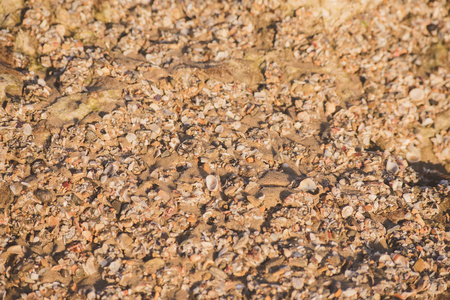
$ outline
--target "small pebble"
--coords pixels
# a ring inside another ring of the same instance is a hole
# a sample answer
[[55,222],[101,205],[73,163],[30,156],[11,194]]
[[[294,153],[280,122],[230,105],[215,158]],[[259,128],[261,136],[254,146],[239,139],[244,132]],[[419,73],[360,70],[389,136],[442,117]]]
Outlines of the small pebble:
[[421,258],[420,258],[415,262],[414,267],[413,267],[416,272],[423,272],[421,271],[425,270],[426,266],[426,262]]
[[43,203],[48,203],[52,201],[53,197],[52,191],[51,193],[50,191],[43,189],[38,189],[35,191],[35,195],[37,199]]

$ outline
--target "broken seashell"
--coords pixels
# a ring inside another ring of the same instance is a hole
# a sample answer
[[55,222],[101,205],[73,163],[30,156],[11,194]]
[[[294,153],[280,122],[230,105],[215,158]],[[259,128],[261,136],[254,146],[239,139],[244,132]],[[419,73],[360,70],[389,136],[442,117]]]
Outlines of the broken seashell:
[[292,280],[292,285],[295,289],[299,290],[303,288],[304,284],[304,279],[302,278],[297,277],[293,277]]
[[14,245],[10,247],[3,253],[17,254],[15,255],[23,256],[25,254],[25,250],[23,246],[19,245]]
[[310,123],[311,118],[309,113],[305,111],[298,113],[297,116],[297,120],[308,123],[309,121]]
[[200,261],[203,257],[201,255],[197,254],[192,254],[189,258],[191,262],[196,263]]
[[217,177],[213,175],[208,175],[205,180],[206,182],[206,186],[208,190],[213,192],[218,190],[219,188],[219,181]]
[[221,125],[218,125],[215,129],[215,133],[219,134],[223,133],[224,129],[225,128]]
[[408,259],[403,256],[404,255],[398,254],[392,254],[392,260],[393,260],[395,264],[399,265],[408,266],[409,264]]
[[299,187],[301,190],[308,191],[314,191],[316,189],[316,185],[312,179],[308,178],[301,181]]
[[425,93],[423,89],[421,88],[413,88],[409,93],[410,98],[413,102],[417,102],[422,101],[425,97]]
[[390,256],[386,254],[384,254],[380,256],[379,261],[381,263],[386,264],[388,262],[392,262],[392,260]]
[[412,147],[412,146],[408,148],[408,152],[406,154],[406,159],[409,161],[407,162],[414,163],[419,162],[421,159],[421,154],[419,150],[415,147]]
[[343,208],[341,213],[343,218],[345,219],[349,217],[353,214],[354,210],[353,207],[349,206],[346,206]]
[[137,138],[136,134],[132,133],[128,133],[126,136],[126,140],[130,143],[134,142]]
[[399,168],[398,164],[393,159],[389,158],[386,164],[386,170],[391,173],[395,173],[394,174],[398,172]]
[[27,123],[27,125],[26,123],[23,127],[23,133],[28,136],[32,134],[32,127],[31,125]]

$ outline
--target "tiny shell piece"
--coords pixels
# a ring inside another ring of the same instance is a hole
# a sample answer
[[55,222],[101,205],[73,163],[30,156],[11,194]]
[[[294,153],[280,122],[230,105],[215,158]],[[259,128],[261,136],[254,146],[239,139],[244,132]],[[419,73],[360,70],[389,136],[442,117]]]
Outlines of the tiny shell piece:
[[409,147],[408,151],[406,154],[406,160],[407,158],[408,162],[413,163],[419,162],[421,159],[421,154],[419,150],[417,148],[413,147]]
[[133,133],[128,133],[126,137],[126,140],[130,143],[131,143],[136,140],[137,136]]
[[418,102],[424,99],[425,97],[425,93],[423,89],[421,88],[415,88],[410,91],[409,94],[410,97],[413,102]]
[[408,266],[408,262],[407,257],[406,259],[403,255],[399,254],[393,254],[392,256],[392,260],[393,260],[395,264],[399,265]]
[[316,185],[312,179],[308,178],[301,181],[299,187],[301,190],[308,191],[314,191],[316,189]]
[[413,195],[409,193],[405,193],[404,195],[403,193],[403,198],[407,203],[411,203],[413,199],[412,196]]
[[352,215],[354,211],[353,207],[349,206],[345,206],[342,210],[342,216],[343,218],[347,218]]
[[206,186],[208,190],[213,192],[218,190],[219,188],[219,181],[217,177],[213,175],[208,175],[205,180],[206,182]]
[[308,123],[309,121],[310,123],[311,118],[309,113],[305,111],[298,113],[297,116],[297,120]]
[[344,297],[350,298],[356,296],[357,294],[357,290],[353,288],[349,288],[344,291],[343,291],[342,295],[344,295]]
[[9,253],[18,255],[23,256],[24,254],[24,250],[23,246],[18,245],[14,245],[10,247],[3,253]]
[[149,129],[157,134],[159,134],[161,132],[161,128],[156,124],[151,124],[149,127]]
[[194,254],[189,257],[190,261],[193,261],[191,262],[195,263],[199,262],[202,258],[202,256],[198,254]]
[[385,264],[387,263],[385,262],[391,262],[392,260],[389,255],[385,254],[383,255],[381,255],[379,259],[379,262]]
[[301,278],[297,277],[293,277],[292,280],[292,284],[294,288],[299,290],[303,288],[304,284],[304,280]]
[[215,133],[219,134],[223,133],[224,129],[225,128],[221,125],[218,125],[215,129]]
[[114,273],[118,272],[121,266],[121,261],[122,260],[118,259],[114,261],[109,265],[109,267],[110,271]]
[[399,167],[397,163],[393,160],[389,158],[386,164],[386,170],[389,172],[393,173],[397,173],[399,169]]
[[23,127],[23,133],[28,136],[32,134],[32,129],[31,125],[27,123],[27,125],[26,123]]

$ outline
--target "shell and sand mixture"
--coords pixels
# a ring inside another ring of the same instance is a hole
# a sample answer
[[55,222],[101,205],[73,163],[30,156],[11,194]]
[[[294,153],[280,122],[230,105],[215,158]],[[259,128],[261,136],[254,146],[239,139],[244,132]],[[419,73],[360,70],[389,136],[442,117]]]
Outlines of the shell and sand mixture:
[[450,298],[450,103],[449,90],[450,4],[444,0],[345,1],[271,0],[244,1],[56,0],[1,0],[0,11],[0,299],[438,299]]

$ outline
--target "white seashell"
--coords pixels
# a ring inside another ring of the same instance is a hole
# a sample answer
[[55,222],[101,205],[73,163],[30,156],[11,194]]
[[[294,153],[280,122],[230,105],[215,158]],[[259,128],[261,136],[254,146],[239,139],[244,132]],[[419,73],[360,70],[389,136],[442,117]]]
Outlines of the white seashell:
[[236,243],[234,247],[232,248],[236,249],[234,250],[246,247],[247,244],[249,240],[249,238],[248,234],[244,234]]
[[393,173],[397,173],[399,169],[399,167],[397,163],[393,160],[390,158],[389,158],[386,164],[386,170],[389,172]]
[[421,88],[414,88],[416,89],[412,89],[409,93],[410,98],[413,102],[417,102],[422,101],[425,97],[425,93],[423,89]]
[[109,175],[113,173],[114,171],[114,166],[111,164],[107,164],[105,168],[103,174]]
[[358,292],[356,289],[352,288],[349,288],[345,290],[342,293],[342,295],[346,298],[351,298],[356,296]]
[[220,51],[222,52],[218,52],[218,54],[216,56],[215,61],[219,61],[225,59],[229,56],[228,51]]
[[91,275],[97,273],[97,269],[95,265],[95,259],[92,255],[89,259],[87,259],[86,263],[82,265],[84,270],[87,275]]
[[243,151],[246,147],[244,145],[240,144],[236,146],[236,151],[239,152]]
[[430,125],[434,123],[434,120],[431,118],[426,118],[424,121],[423,119],[422,126],[425,126],[423,127]]
[[336,104],[332,102],[327,102],[325,105],[325,114],[328,115],[332,115],[336,110]]
[[204,257],[198,254],[192,254],[189,258],[191,262],[196,263],[200,261],[200,260]]
[[406,159],[411,163],[419,162],[421,159],[421,155],[420,150],[414,147],[410,147],[409,146],[408,151],[406,154]]
[[241,122],[237,121],[233,122],[231,125],[232,129],[237,130],[241,127]]
[[390,256],[386,254],[382,255],[381,255],[379,259],[380,264],[381,263],[392,262],[392,260]]
[[14,183],[9,186],[9,187],[11,191],[12,191],[15,196],[19,196],[21,193],[23,189],[23,185],[19,183]]
[[442,77],[434,75],[435,74],[431,74],[430,77],[430,82],[432,86],[434,86],[442,83],[445,80]]
[[444,148],[440,154],[440,158],[444,160],[450,161],[450,148],[446,147],[445,150]]
[[126,140],[130,143],[131,143],[137,139],[137,136],[133,133],[128,133],[126,137]]
[[46,83],[44,79],[40,78],[38,80],[38,84],[42,86],[46,86]]
[[208,190],[213,192],[218,190],[219,188],[219,181],[217,177],[212,175],[208,175],[205,180],[206,182],[206,186]]
[[354,211],[353,207],[349,206],[345,206],[342,210],[341,215],[342,213],[342,217],[346,219],[346,218],[350,217],[353,213]]
[[161,128],[156,124],[155,125],[154,123],[150,125],[149,128],[151,131],[157,134],[159,134],[161,132]]
[[312,179],[308,178],[301,181],[299,187],[301,190],[308,191],[314,191],[316,189],[316,185]]
[[230,110],[229,109],[226,113],[226,117],[230,118],[231,119],[235,119],[235,117],[234,113]]
[[391,257],[395,264],[404,266],[408,266],[409,264],[408,259],[402,255],[400,254],[395,254],[395,253],[391,255]]
[[403,195],[403,199],[408,203],[412,203],[413,197],[412,199],[412,194],[410,193],[406,193],[404,194]]
[[299,277],[293,277],[292,280],[292,285],[295,289],[299,290],[303,288],[304,284],[304,279],[303,279]]
[[121,261],[121,259],[116,259],[118,260],[113,261],[109,266],[110,271],[114,273],[118,272],[122,264]]
[[218,125],[215,129],[215,133],[219,134],[223,133],[224,129],[225,128],[221,125]]
[[305,111],[301,112],[300,111],[297,115],[297,120],[308,123],[309,121],[310,123],[311,118],[309,113]]
[[31,125],[27,123],[27,125],[26,123],[23,127],[23,133],[28,136],[32,134],[32,129]]
[[373,204],[373,212],[379,211],[378,210],[379,206],[379,202],[378,201],[374,201]]
[[225,272],[220,269],[215,267],[211,267],[209,270],[210,273],[217,278],[222,280],[226,280],[228,277],[228,276]]

